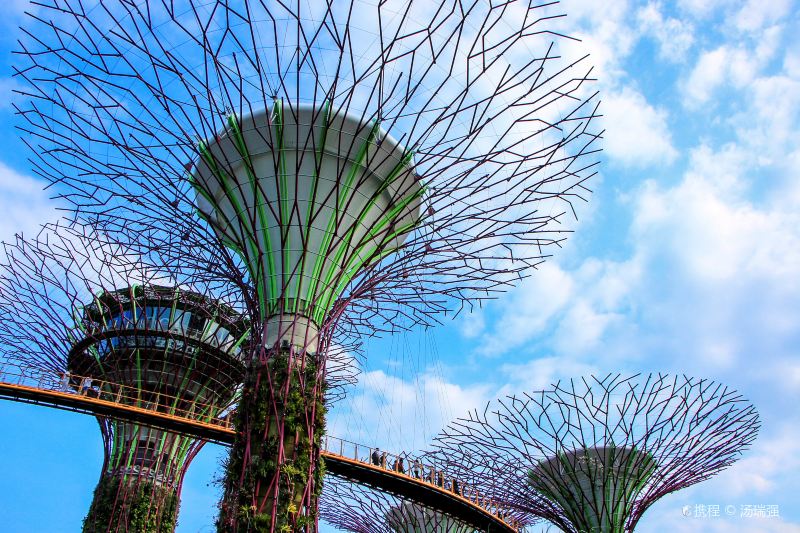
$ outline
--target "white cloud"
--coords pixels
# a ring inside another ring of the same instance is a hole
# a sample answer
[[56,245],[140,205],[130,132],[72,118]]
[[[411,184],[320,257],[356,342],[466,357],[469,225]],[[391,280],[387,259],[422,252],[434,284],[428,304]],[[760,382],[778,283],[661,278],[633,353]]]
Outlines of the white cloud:
[[597,367],[576,361],[571,361],[562,357],[553,356],[534,359],[521,364],[506,364],[501,367],[501,372],[506,382],[495,396],[499,398],[503,396],[535,391],[544,389],[560,380],[566,380],[582,376],[587,376],[597,372]]
[[732,61],[731,54],[727,47],[720,47],[714,50],[702,53],[685,85],[685,90],[689,103],[693,105],[698,105],[706,102],[713,97],[717,89],[725,83],[729,73],[730,63]]
[[734,466],[720,475],[716,488],[721,497],[732,499],[740,499],[744,497],[759,498],[775,489],[781,479],[789,476],[800,469],[800,433],[795,428],[785,427],[769,437],[760,438],[752,451]]
[[0,110],[5,111],[13,111],[13,104],[19,97],[14,91],[24,90],[26,88],[15,78],[0,78]]
[[481,336],[478,352],[483,355],[496,357],[522,346],[529,341],[537,337],[565,307],[573,293],[573,283],[571,278],[555,264],[548,262],[539,267],[532,277],[526,279],[505,300],[505,310],[497,321],[493,330]]
[[554,344],[558,353],[564,354],[573,353],[586,353],[598,347],[604,333],[613,321],[621,319],[621,315],[599,311],[595,310],[591,304],[584,299],[580,299],[568,310],[555,333]]
[[633,248],[629,258],[620,260],[587,259],[578,267],[569,271],[549,262],[507,297],[502,312],[493,318],[479,317],[487,332],[480,336],[478,354],[499,355],[536,343],[536,352],[551,350],[557,354],[590,362],[592,357],[623,361],[649,349],[652,342],[662,351],[674,345],[681,351],[670,362],[670,369],[691,361],[695,370],[733,368],[760,342],[798,330],[800,290],[795,274],[800,270],[800,215],[792,203],[758,205],[747,199],[752,187],[748,175],[759,168],[747,150],[730,143],[717,151],[703,144],[691,153],[689,167],[680,183],[665,188],[648,181],[634,196],[630,236]]
[[603,6],[602,16],[598,16],[597,2],[590,0],[566,0],[560,5],[567,15],[556,29],[580,40],[580,42],[568,42],[560,44],[565,57],[578,58],[589,52],[591,64],[595,66],[594,74],[604,86],[611,87],[617,85],[617,80],[624,76],[622,65],[624,59],[630,55],[638,38],[637,32],[630,28],[628,18],[631,12],[630,2],[623,0],[608,3]]
[[652,35],[659,45],[659,57],[668,61],[679,63],[684,61],[687,53],[694,42],[694,27],[689,23],[672,17],[664,17],[661,11],[662,5],[657,2],[651,2],[637,12],[637,21],[641,29],[645,34]]
[[692,156],[693,165],[680,183],[670,188],[661,188],[651,183],[644,187],[637,198],[632,228],[637,254],[642,258],[647,276],[640,286],[636,307],[642,311],[638,320],[653,328],[663,350],[673,344],[679,352],[670,362],[677,367],[688,365],[696,371],[715,372],[734,369],[746,363],[753,353],[777,356],[787,348],[775,343],[798,334],[800,291],[797,274],[800,269],[800,214],[795,207],[776,204],[758,205],[747,199],[748,185],[745,176],[755,168],[747,164],[744,152],[737,148],[727,148],[717,152],[701,147]]
[[625,330],[632,334],[625,314],[631,310],[632,296],[642,279],[641,262],[636,258],[626,261],[601,261],[591,258],[582,263],[575,271],[570,273],[576,286],[575,295],[568,308],[562,315],[552,336],[552,344],[554,352],[562,356],[584,358],[601,352],[605,354],[605,362],[610,363],[625,354],[619,353],[609,354],[604,342],[612,330],[616,331]]
[[766,26],[779,21],[787,15],[791,6],[790,0],[748,0],[733,17],[733,23],[738,30],[748,32],[757,32],[761,30]]
[[728,202],[744,197],[751,187],[746,178],[746,173],[758,166],[758,162],[753,159],[753,154],[738,144],[728,143],[717,149],[703,143],[690,152],[689,167],[684,181],[699,180],[707,183],[722,200]]
[[431,370],[408,380],[388,374],[380,369],[362,374],[358,387],[349,395],[347,402],[336,403],[329,416],[327,433],[334,436],[347,438],[368,446],[379,446],[393,453],[417,451],[429,444],[432,437],[454,418],[465,415],[468,410],[478,408],[494,397],[489,384],[462,386],[449,382]]
[[678,6],[686,13],[697,18],[704,18],[725,9],[725,8],[736,4],[740,0],[678,0]]
[[58,203],[49,199],[50,193],[44,189],[46,183],[17,172],[4,164],[0,162],[0,205],[3,215],[0,221],[0,240],[7,241],[12,240],[15,234],[22,233],[26,236],[34,236],[43,224],[54,221],[60,216],[56,209]]
[[750,97],[749,105],[732,120],[737,126],[737,134],[743,144],[749,145],[753,149],[753,154],[766,163],[771,163],[773,159],[783,158],[788,150],[796,147],[800,137],[797,126],[797,121],[800,116],[800,77],[794,79],[783,75],[761,77],[753,80],[749,88]]
[[783,29],[776,25],[759,32],[756,38],[722,44],[712,50],[707,50],[700,54],[694,68],[683,83],[683,90],[686,97],[685,105],[696,110],[701,105],[713,101],[724,88],[746,89],[752,84],[780,50]]
[[620,92],[606,94],[603,98],[602,112],[605,120],[604,148],[610,159],[623,165],[638,167],[655,164],[672,162],[678,154],[672,145],[672,138],[667,122],[667,111],[658,109],[649,104],[641,93],[625,86]]
[[485,328],[485,319],[483,314],[479,308],[470,312],[465,313],[459,323],[459,330],[463,337],[471,339],[478,336],[484,332]]
[[789,49],[784,56],[783,70],[787,75],[795,79],[800,78],[800,50],[796,49]]
[[789,277],[800,268],[800,214],[791,211],[773,210],[768,207],[760,208],[745,200],[732,197],[731,190],[725,186],[727,182],[736,183],[737,177],[724,173],[727,159],[740,160],[741,154],[734,151],[713,155],[708,151],[694,157],[700,164],[699,172],[703,171],[704,159],[716,159],[722,172],[709,175],[690,170],[680,184],[671,189],[660,189],[652,183],[642,189],[633,224],[634,234],[641,246],[660,259],[673,259],[675,266],[695,283],[712,284],[736,282],[740,284],[748,280],[775,280]]
[[794,353],[785,358],[779,358],[773,363],[773,367],[766,371],[765,381],[779,373],[784,377],[780,382],[786,389],[787,393],[796,395],[800,394],[800,353]]
[[[509,295],[499,316],[484,316],[486,332],[479,340],[479,354],[503,354],[530,345],[536,349],[517,350],[517,354],[556,353],[566,362],[577,361],[601,367],[612,362],[619,367],[643,364],[652,370],[679,370],[701,375],[725,374],[743,366],[754,356],[781,361],[796,355],[791,339],[800,339],[800,215],[797,207],[800,191],[797,180],[785,179],[785,193],[776,192],[756,203],[753,199],[753,175],[762,171],[760,163],[746,147],[729,143],[718,149],[703,144],[691,152],[688,167],[679,183],[665,187],[649,180],[631,197],[630,256],[617,260],[586,259],[577,268],[566,270],[552,263]],[[756,383],[772,380],[786,391],[795,390],[798,372],[789,364],[781,373],[771,364],[759,363],[762,371],[747,376]],[[661,368],[652,368],[653,357],[661,360]]]

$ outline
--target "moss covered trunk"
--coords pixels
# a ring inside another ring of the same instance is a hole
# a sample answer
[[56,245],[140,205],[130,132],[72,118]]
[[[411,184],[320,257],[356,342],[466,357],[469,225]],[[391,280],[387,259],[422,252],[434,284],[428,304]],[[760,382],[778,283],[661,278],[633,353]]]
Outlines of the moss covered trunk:
[[173,533],[177,524],[178,502],[177,489],[168,488],[140,478],[128,478],[112,476],[104,476],[95,490],[93,501],[83,524],[84,533],[126,532],[131,533]]
[[323,402],[324,388],[316,362],[309,357],[295,357],[290,350],[276,350],[265,365],[253,368],[246,382],[235,420],[237,436],[226,466],[224,495],[217,526],[219,532],[316,532],[318,496],[321,490],[324,467],[320,455],[320,437],[324,433],[325,409]]

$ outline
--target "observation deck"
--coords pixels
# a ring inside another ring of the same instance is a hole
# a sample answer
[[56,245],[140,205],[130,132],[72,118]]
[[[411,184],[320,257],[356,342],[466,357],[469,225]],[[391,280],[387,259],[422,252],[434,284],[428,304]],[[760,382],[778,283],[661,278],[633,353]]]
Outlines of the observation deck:
[[[58,375],[48,370],[35,368],[0,369],[0,398],[88,414],[111,417],[192,436],[207,441],[230,446],[236,435],[232,427],[231,410],[216,418],[198,416],[198,413],[220,412],[201,404],[178,407],[175,399],[164,395],[142,402],[136,388],[94,379],[88,381],[82,376],[67,374]],[[402,457],[404,467],[399,467],[401,456],[382,452],[377,465],[369,459],[373,448],[326,435],[321,453],[329,473],[353,482],[370,486],[451,516],[481,531],[493,532],[517,532],[522,528],[505,514],[503,509],[481,495],[476,488],[453,478],[440,469],[404,453]],[[135,406],[133,399],[140,399]]]

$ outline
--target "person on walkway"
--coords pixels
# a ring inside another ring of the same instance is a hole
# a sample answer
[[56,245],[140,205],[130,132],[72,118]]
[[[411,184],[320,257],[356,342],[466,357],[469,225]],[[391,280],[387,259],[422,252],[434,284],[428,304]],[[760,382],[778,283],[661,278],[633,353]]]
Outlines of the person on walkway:
[[457,479],[453,478],[452,483],[452,490],[456,495],[460,495],[461,494],[459,485]]
[[81,390],[81,394],[86,395],[87,395],[92,386],[93,379],[89,377],[84,377],[82,380],[80,388]]
[[376,466],[380,466],[380,452],[379,448],[375,448],[372,453],[371,456],[372,463]]
[[404,461],[402,457],[397,457],[395,460],[394,465],[394,469],[395,471],[400,473],[405,474],[405,472]]
[[67,372],[59,373],[60,377],[60,390],[63,392],[68,392],[70,383],[70,373],[68,370]]
[[422,466],[419,460],[420,459],[415,459],[413,465],[412,469],[413,475],[414,478],[419,479],[421,478]]
[[380,460],[380,466],[385,469],[387,468],[387,452],[383,451],[381,455]]

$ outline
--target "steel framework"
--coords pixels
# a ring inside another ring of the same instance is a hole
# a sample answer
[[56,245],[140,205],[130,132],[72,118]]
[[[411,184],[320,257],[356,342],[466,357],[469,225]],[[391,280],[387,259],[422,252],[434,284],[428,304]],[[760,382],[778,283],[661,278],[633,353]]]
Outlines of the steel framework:
[[171,264],[177,274],[238,287],[253,326],[248,371],[237,417],[238,438],[229,461],[219,526],[221,531],[316,529],[316,502],[322,486],[318,439],[324,430],[327,365],[332,347],[363,335],[435,323],[440,312],[457,311],[498,294],[542,261],[565,237],[574,202],[588,192],[585,183],[595,172],[597,98],[587,86],[591,71],[582,57],[569,62],[560,56],[557,42],[568,39],[546,28],[559,14],[549,5],[452,0],[434,6],[429,2],[349,0],[302,4],[242,0],[134,2],[115,0],[88,7],[79,0],[45,2],[25,27],[19,78],[28,83],[27,102],[19,107],[36,173],[53,183],[78,217],[157,264]]
[[618,374],[556,383],[551,390],[508,397],[451,424],[437,437],[432,457],[464,479],[472,480],[496,501],[534,517],[542,517],[568,533],[619,533],[632,531],[645,511],[659,498],[710,477],[731,465],[756,438],[760,425],[756,409],[738,393],[716,382],[683,376],[651,375],[622,376]]

